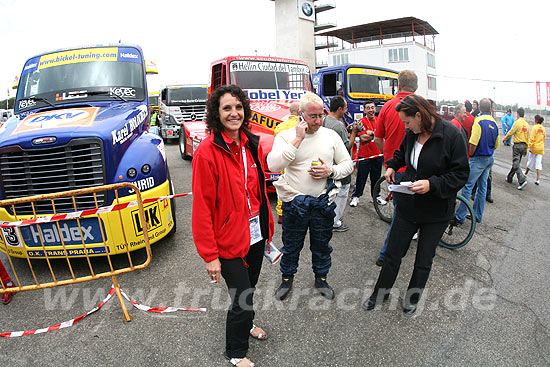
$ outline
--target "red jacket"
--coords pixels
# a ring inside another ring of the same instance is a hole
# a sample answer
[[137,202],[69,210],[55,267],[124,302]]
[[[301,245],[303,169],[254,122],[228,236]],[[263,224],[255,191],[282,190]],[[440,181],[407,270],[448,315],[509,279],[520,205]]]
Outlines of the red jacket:
[[[209,137],[203,140],[195,152],[192,164],[193,171],[192,186],[193,198],[192,221],[192,229],[194,241],[198,252],[205,262],[210,262],[220,257],[225,259],[242,258],[248,253],[250,246],[249,212],[244,185],[244,170],[240,159],[232,154],[221,134],[212,133]],[[252,155],[258,171],[260,194],[260,224],[263,238],[271,241],[274,225],[267,195],[264,175],[265,163],[258,158],[263,156],[259,142],[259,137],[247,131],[242,130],[249,140],[246,146]]]

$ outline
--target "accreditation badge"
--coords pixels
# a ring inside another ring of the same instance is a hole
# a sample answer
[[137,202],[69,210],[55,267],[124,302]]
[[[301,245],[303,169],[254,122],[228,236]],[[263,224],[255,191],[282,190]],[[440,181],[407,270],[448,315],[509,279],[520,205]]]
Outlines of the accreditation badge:
[[249,219],[250,234],[250,244],[251,246],[256,243],[262,240],[263,238],[261,231],[260,224],[259,215],[258,215]]

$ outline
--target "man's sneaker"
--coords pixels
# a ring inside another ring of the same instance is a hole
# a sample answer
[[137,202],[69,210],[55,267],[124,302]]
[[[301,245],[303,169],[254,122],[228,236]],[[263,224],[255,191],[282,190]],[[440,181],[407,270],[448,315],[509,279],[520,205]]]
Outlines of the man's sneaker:
[[380,257],[378,257],[375,263],[377,267],[378,265],[379,267],[383,266],[384,262],[384,259]]
[[281,301],[285,299],[288,295],[293,285],[293,277],[283,277],[281,284],[275,293],[275,297],[276,299]]
[[518,186],[518,190],[522,190],[527,184],[527,180],[526,180]]
[[325,277],[316,277],[315,280],[315,288],[319,291],[322,296],[330,300],[334,299],[335,295],[334,291],[328,284]]
[[386,205],[387,203],[386,199],[385,201],[381,196],[378,196],[376,199],[377,203],[380,205]]
[[348,230],[349,230],[349,228],[346,224],[342,223],[341,225],[337,227],[333,227],[333,232],[344,232]]
[[535,183],[536,185],[540,185],[540,181],[538,180],[536,180]]
[[349,205],[352,207],[357,207],[359,202],[359,197],[352,197],[352,198]]
[[511,183],[512,183],[513,179],[513,176],[507,175],[506,180],[506,182]]

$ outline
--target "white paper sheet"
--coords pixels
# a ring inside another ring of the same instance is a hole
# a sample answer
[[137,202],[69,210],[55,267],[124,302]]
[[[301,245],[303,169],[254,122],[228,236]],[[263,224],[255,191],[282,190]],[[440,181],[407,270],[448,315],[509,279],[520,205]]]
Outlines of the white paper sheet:
[[397,192],[412,195],[414,195],[414,192],[410,191],[408,188],[412,186],[414,184],[410,181],[404,181],[399,184],[390,184],[389,186],[389,190],[393,192]]

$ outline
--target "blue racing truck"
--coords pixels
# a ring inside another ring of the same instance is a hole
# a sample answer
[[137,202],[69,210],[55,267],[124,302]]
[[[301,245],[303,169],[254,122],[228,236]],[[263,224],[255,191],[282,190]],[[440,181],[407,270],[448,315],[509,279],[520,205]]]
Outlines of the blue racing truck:
[[330,100],[337,95],[341,95],[346,99],[348,107],[348,112],[344,117],[344,121],[348,125],[363,117],[363,105],[366,100],[373,100],[377,107],[377,112],[379,112],[382,106],[387,100],[391,99],[398,93],[397,86],[397,80],[398,72],[393,70],[374,66],[351,64],[341,65],[323,68],[313,75],[312,82],[316,93],[323,99],[326,109],[329,110]]
[[[0,200],[10,199],[123,182],[132,182],[140,189],[143,198],[155,198],[169,195],[173,192],[163,142],[159,136],[149,132],[149,114],[145,66],[142,50],[138,46],[116,44],[60,50],[32,57],[24,65],[17,90],[14,115],[0,129]],[[37,258],[65,256],[64,247],[70,256],[98,255],[124,253],[126,244],[131,251],[144,247],[143,232],[147,226],[140,222],[136,206],[117,211],[75,220],[69,220],[18,227],[2,228],[0,239],[0,250],[16,257],[33,257]],[[175,210],[173,200],[163,200],[145,204],[145,216],[149,224],[148,232],[151,244],[176,230]],[[55,200],[55,213],[63,213],[87,209],[111,205],[116,201],[113,190],[75,197],[75,203],[71,198]],[[54,208],[51,201],[37,201],[33,208],[29,203],[0,207],[0,221],[10,222],[54,214]],[[131,188],[118,189],[119,203],[135,200],[136,196]],[[124,230],[120,228],[120,213]]]

